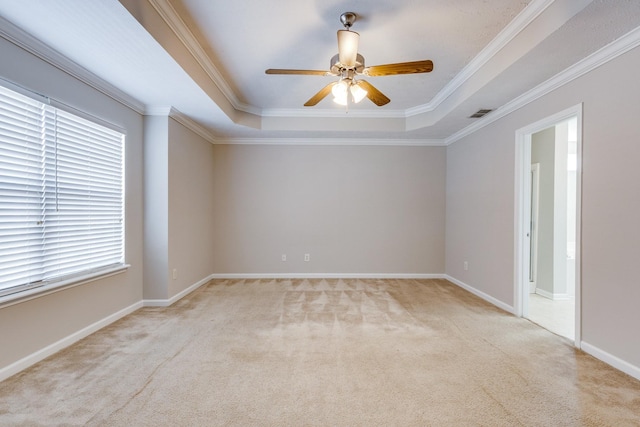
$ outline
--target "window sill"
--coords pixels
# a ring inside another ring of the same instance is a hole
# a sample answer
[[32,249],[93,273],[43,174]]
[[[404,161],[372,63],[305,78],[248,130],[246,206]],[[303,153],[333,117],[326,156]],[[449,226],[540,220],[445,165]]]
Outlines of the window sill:
[[0,297],[0,309],[34,299],[57,292],[85,284],[122,273],[126,272],[130,266],[129,264],[124,264],[84,275],[71,278],[65,280],[47,284],[43,286],[22,291]]

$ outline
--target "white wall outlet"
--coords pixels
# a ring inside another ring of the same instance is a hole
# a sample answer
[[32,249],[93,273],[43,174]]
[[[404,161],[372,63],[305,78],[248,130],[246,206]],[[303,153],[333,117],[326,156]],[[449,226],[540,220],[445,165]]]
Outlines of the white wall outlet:
[[172,272],[172,277],[175,281],[178,277],[178,271],[175,267]]
[[304,254],[304,260],[305,262],[309,262],[310,260],[310,254]]
[[464,270],[467,271],[468,269],[468,261],[464,261],[463,266]]
[[282,254],[281,257],[281,261],[285,262],[287,261],[287,257],[286,254]]

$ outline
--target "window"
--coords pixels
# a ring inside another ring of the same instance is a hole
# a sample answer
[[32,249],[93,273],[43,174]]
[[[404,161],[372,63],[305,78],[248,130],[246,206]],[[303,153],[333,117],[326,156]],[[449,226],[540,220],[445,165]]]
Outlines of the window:
[[122,265],[124,260],[123,156],[124,138],[123,134],[0,86],[0,297],[38,287],[60,284]]

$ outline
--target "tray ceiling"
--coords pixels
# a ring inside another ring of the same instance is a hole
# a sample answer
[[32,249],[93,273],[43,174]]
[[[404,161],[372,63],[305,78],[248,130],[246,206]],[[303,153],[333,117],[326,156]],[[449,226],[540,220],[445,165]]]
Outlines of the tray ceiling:
[[[425,143],[441,141],[483,119],[470,119],[469,116],[483,108],[498,109],[639,26],[640,2],[622,0],[280,0],[275,3],[256,0],[30,0],[29,2],[0,2],[4,37],[31,44],[33,49],[49,49],[140,104],[146,114],[173,113],[201,130],[215,142],[364,140]],[[305,101],[336,77],[264,74],[265,68],[328,69],[330,58],[337,53],[336,31],[342,28],[338,16],[349,9],[359,15],[352,29],[360,34],[359,51],[370,65],[431,59],[435,69],[429,74],[371,77],[367,79],[392,100],[381,108],[366,100],[347,109],[331,102],[330,96],[314,107],[303,107]],[[31,37],[44,44],[35,47]]]

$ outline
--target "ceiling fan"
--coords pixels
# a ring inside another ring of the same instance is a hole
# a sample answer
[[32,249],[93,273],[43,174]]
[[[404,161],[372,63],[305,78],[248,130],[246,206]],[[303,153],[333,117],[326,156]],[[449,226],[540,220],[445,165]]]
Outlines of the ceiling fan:
[[350,29],[358,16],[353,12],[344,12],[339,19],[346,29],[337,31],[338,45],[338,54],[331,58],[329,71],[318,70],[266,69],[265,74],[298,75],[315,75],[339,77],[338,81],[331,82],[323,88],[306,102],[304,106],[315,106],[331,92],[334,97],[334,102],[343,105],[348,105],[350,95],[353,102],[359,103],[365,96],[378,106],[384,106],[391,100],[365,80],[355,78],[358,76],[382,76],[404,74],[426,73],[432,71],[433,65],[432,60],[426,60],[379,65],[366,67],[364,57],[358,53],[359,34]]

